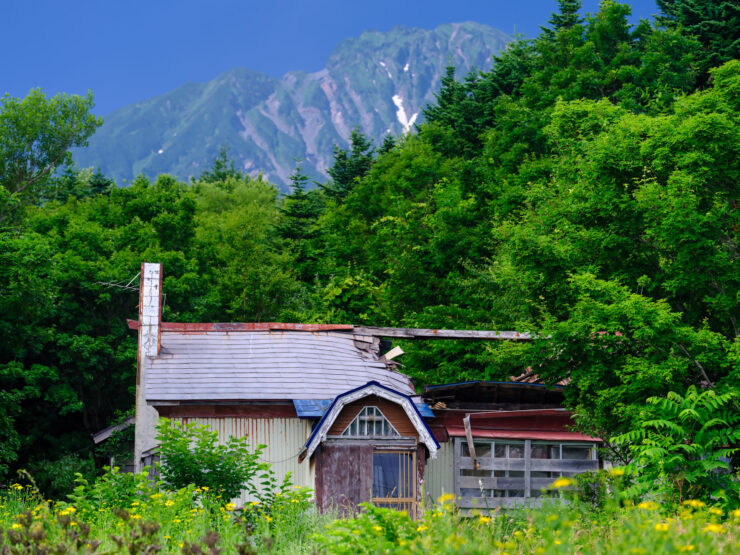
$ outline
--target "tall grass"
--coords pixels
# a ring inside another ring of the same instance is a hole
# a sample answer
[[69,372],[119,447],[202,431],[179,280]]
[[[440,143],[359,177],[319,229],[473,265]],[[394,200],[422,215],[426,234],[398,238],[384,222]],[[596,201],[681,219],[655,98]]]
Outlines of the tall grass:
[[43,499],[33,487],[14,485],[0,494],[0,553],[184,553],[188,554],[209,553],[401,553],[539,554],[560,553],[740,553],[740,510],[727,512],[699,501],[688,501],[671,511],[651,501],[629,506],[614,499],[599,509],[573,499],[566,503],[554,498],[539,509],[462,514],[449,494],[426,507],[418,521],[404,513],[365,505],[355,518],[343,519],[334,515],[317,515],[308,490],[299,487],[278,496],[270,508],[256,502],[240,509],[204,489],[191,486],[169,493],[148,482],[145,477],[123,477],[118,475],[91,485],[81,483],[68,503]]

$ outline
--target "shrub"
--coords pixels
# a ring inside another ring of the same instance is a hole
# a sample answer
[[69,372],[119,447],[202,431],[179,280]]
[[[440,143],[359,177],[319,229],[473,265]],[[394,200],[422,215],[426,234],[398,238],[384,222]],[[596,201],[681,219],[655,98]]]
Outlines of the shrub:
[[269,488],[275,482],[269,464],[258,461],[265,445],[258,445],[250,452],[246,439],[230,437],[225,444],[218,444],[218,434],[208,427],[189,424],[181,427],[166,419],[160,419],[157,429],[161,455],[160,472],[165,485],[173,491],[192,484],[206,491],[211,491],[227,500],[238,497],[243,489],[255,496],[259,496],[261,484]]
[[647,496],[675,506],[686,499],[699,499],[710,502],[720,499],[728,506],[737,506],[740,486],[728,462],[737,449],[733,446],[740,444],[740,413],[737,409],[738,398],[734,392],[718,394],[713,390],[700,391],[691,385],[684,396],[671,392],[665,397],[648,398],[649,409],[643,413],[639,422],[640,428],[612,439],[615,443],[628,446],[634,458],[630,467],[636,483],[625,491],[634,498]]
[[55,499],[65,499],[77,485],[77,479],[81,475],[88,479],[93,479],[95,475],[95,465],[92,458],[82,458],[76,454],[70,454],[54,461],[42,460],[35,463],[28,469],[33,477],[36,485],[45,497]]

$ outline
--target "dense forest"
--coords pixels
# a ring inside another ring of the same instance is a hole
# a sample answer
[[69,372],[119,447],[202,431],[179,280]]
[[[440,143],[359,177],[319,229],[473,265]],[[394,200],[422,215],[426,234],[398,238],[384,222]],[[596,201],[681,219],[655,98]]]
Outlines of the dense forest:
[[[59,95],[49,100],[38,90],[21,100],[5,97],[0,108],[0,481],[24,466],[46,484],[95,458],[90,434],[110,424],[133,407],[136,340],[125,321],[137,317],[137,276],[142,260],[164,263],[164,321],[283,321],[529,331],[538,338],[528,343],[479,343],[455,341],[404,343],[403,369],[418,385],[475,379],[505,380],[529,367],[550,384],[567,379],[566,399],[582,430],[607,438],[634,431],[656,417],[649,397],[714,390],[712,419],[737,415],[740,390],[740,209],[740,9],[734,0],[657,0],[662,14],[653,22],[629,23],[630,6],[606,0],[595,15],[579,16],[579,0],[559,0],[560,7],[536,39],[513,42],[489,71],[459,76],[450,67],[441,89],[414,133],[375,145],[355,131],[348,150],[336,149],[328,183],[310,183],[297,163],[290,194],[282,196],[272,184],[236,171],[226,149],[199,178],[187,184],[165,175],[120,186],[97,171],[65,165],[70,147],[83,145],[101,122],[89,113],[93,99]],[[737,448],[738,432],[728,428],[711,444],[716,448]],[[617,441],[609,445],[613,456],[627,459],[635,453]]]

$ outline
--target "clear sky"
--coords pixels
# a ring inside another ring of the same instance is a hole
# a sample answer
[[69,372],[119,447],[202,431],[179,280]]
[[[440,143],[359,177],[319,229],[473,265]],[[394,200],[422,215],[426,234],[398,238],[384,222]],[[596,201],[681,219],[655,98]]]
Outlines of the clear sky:
[[[398,25],[432,28],[446,22],[477,21],[507,32],[535,36],[557,5],[556,0],[172,0],[10,0],[4,3],[0,25],[0,92],[22,97],[33,87],[42,87],[47,94],[62,92],[82,94],[92,88],[96,99],[96,113],[103,115],[132,102],[164,93],[189,81],[208,81],[227,69],[242,66],[278,77],[291,70],[319,71],[337,42],[370,29],[384,31]],[[654,0],[626,0],[633,8],[634,20],[650,17],[658,11]],[[599,0],[583,0],[584,12],[595,12]]]

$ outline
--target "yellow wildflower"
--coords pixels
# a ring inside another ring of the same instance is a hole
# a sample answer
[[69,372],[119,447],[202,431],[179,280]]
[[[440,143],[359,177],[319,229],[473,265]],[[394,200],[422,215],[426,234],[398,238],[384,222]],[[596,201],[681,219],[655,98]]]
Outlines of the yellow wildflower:
[[166,500],[164,504],[168,507],[173,506],[175,504],[174,501],[170,500]]
[[611,476],[615,476],[617,477],[622,476],[625,474],[625,470],[621,468],[611,468],[609,472]]
[[228,511],[232,511],[236,508],[235,507],[234,503],[230,502],[225,505],[225,509]]
[[382,527],[378,526],[379,525],[374,525],[372,528],[376,531],[380,532],[381,531],[383,530]]
[[481,516],[479,519],[479,523],[484,524],[490,523],[491,522],[491,518],[486,516]]
[[140,519],[142,518],[141,515],[135,514],[131,514],[130,517],[132,519]]
[[258,501],[254,501],[250,503],[251,506],[255,506],[259,505],[260,502]]
[[699,500],[691,499],[692,500],[687,500],[683,502],[683,505],[686,506],[694,508],[700,508],[705,506],[706,504],[703,502]]
[[663,532],[667,532],[669,528],[669,524],[667,523],[657,523],[654,527],[656,531]]
[[440,496],[437,501],[441,504],[447,503],[449,501],[453,501],[455,498],[454,494],[447,493]]
[[21,524],[17,523],[15,523],[10,526],[10,529],[20,529],[22,528]]
[[723,514],[723,511],[720,509],[716,507],[713,507],[709,509],[709,513],[720,516]]
[[740,518],[740,509],[736,509],[732,511],[731,514],[734,518]]
[[555,540],[554,541],[555,545],[561,545],[562,543],[562,541],[557,539]]
[[360,535],[360,531],[356,529],[351,532],[356,535]]
[[679,548],[679,551],[684,551],[688,552],[689,551],[693,551],[695,548],[696,547],[692,544],[688,544]]
[[162,496],[162,494],[160,493],[154,493],[156,494],[152,494],[150,497],[155,500],[161,498]]
[[567,478],[561,477],[556,480],[552,483],[552,487],[558,489],[570,486],[574,484],[573,480]]
[[639,509],[650,510],[655,510],[659,508],[659,504],[653,501],[646,501],[638,504],[637,506]]
[[15,490],[19,491],[23,489],[23,486],[19,484],[15,483],[16,484],[11,485],[11,489],[15,489]]
[[720,533],[724,532],[724,530],[723,526],[719,524],[710,523],[705,526],[703,530],[706,532],[713,533]]
[[417,527],[417,532],[420,532],[428,529],[429,528],[425,525],[421,525]]
[[202,486],[202,490],[205,492],[208,492],[210,488],[206,486]]
[[273,520],[271,516],[267,515],[265,515],[265,520],[266,518],[267,522],[272,522],[272,520]]

